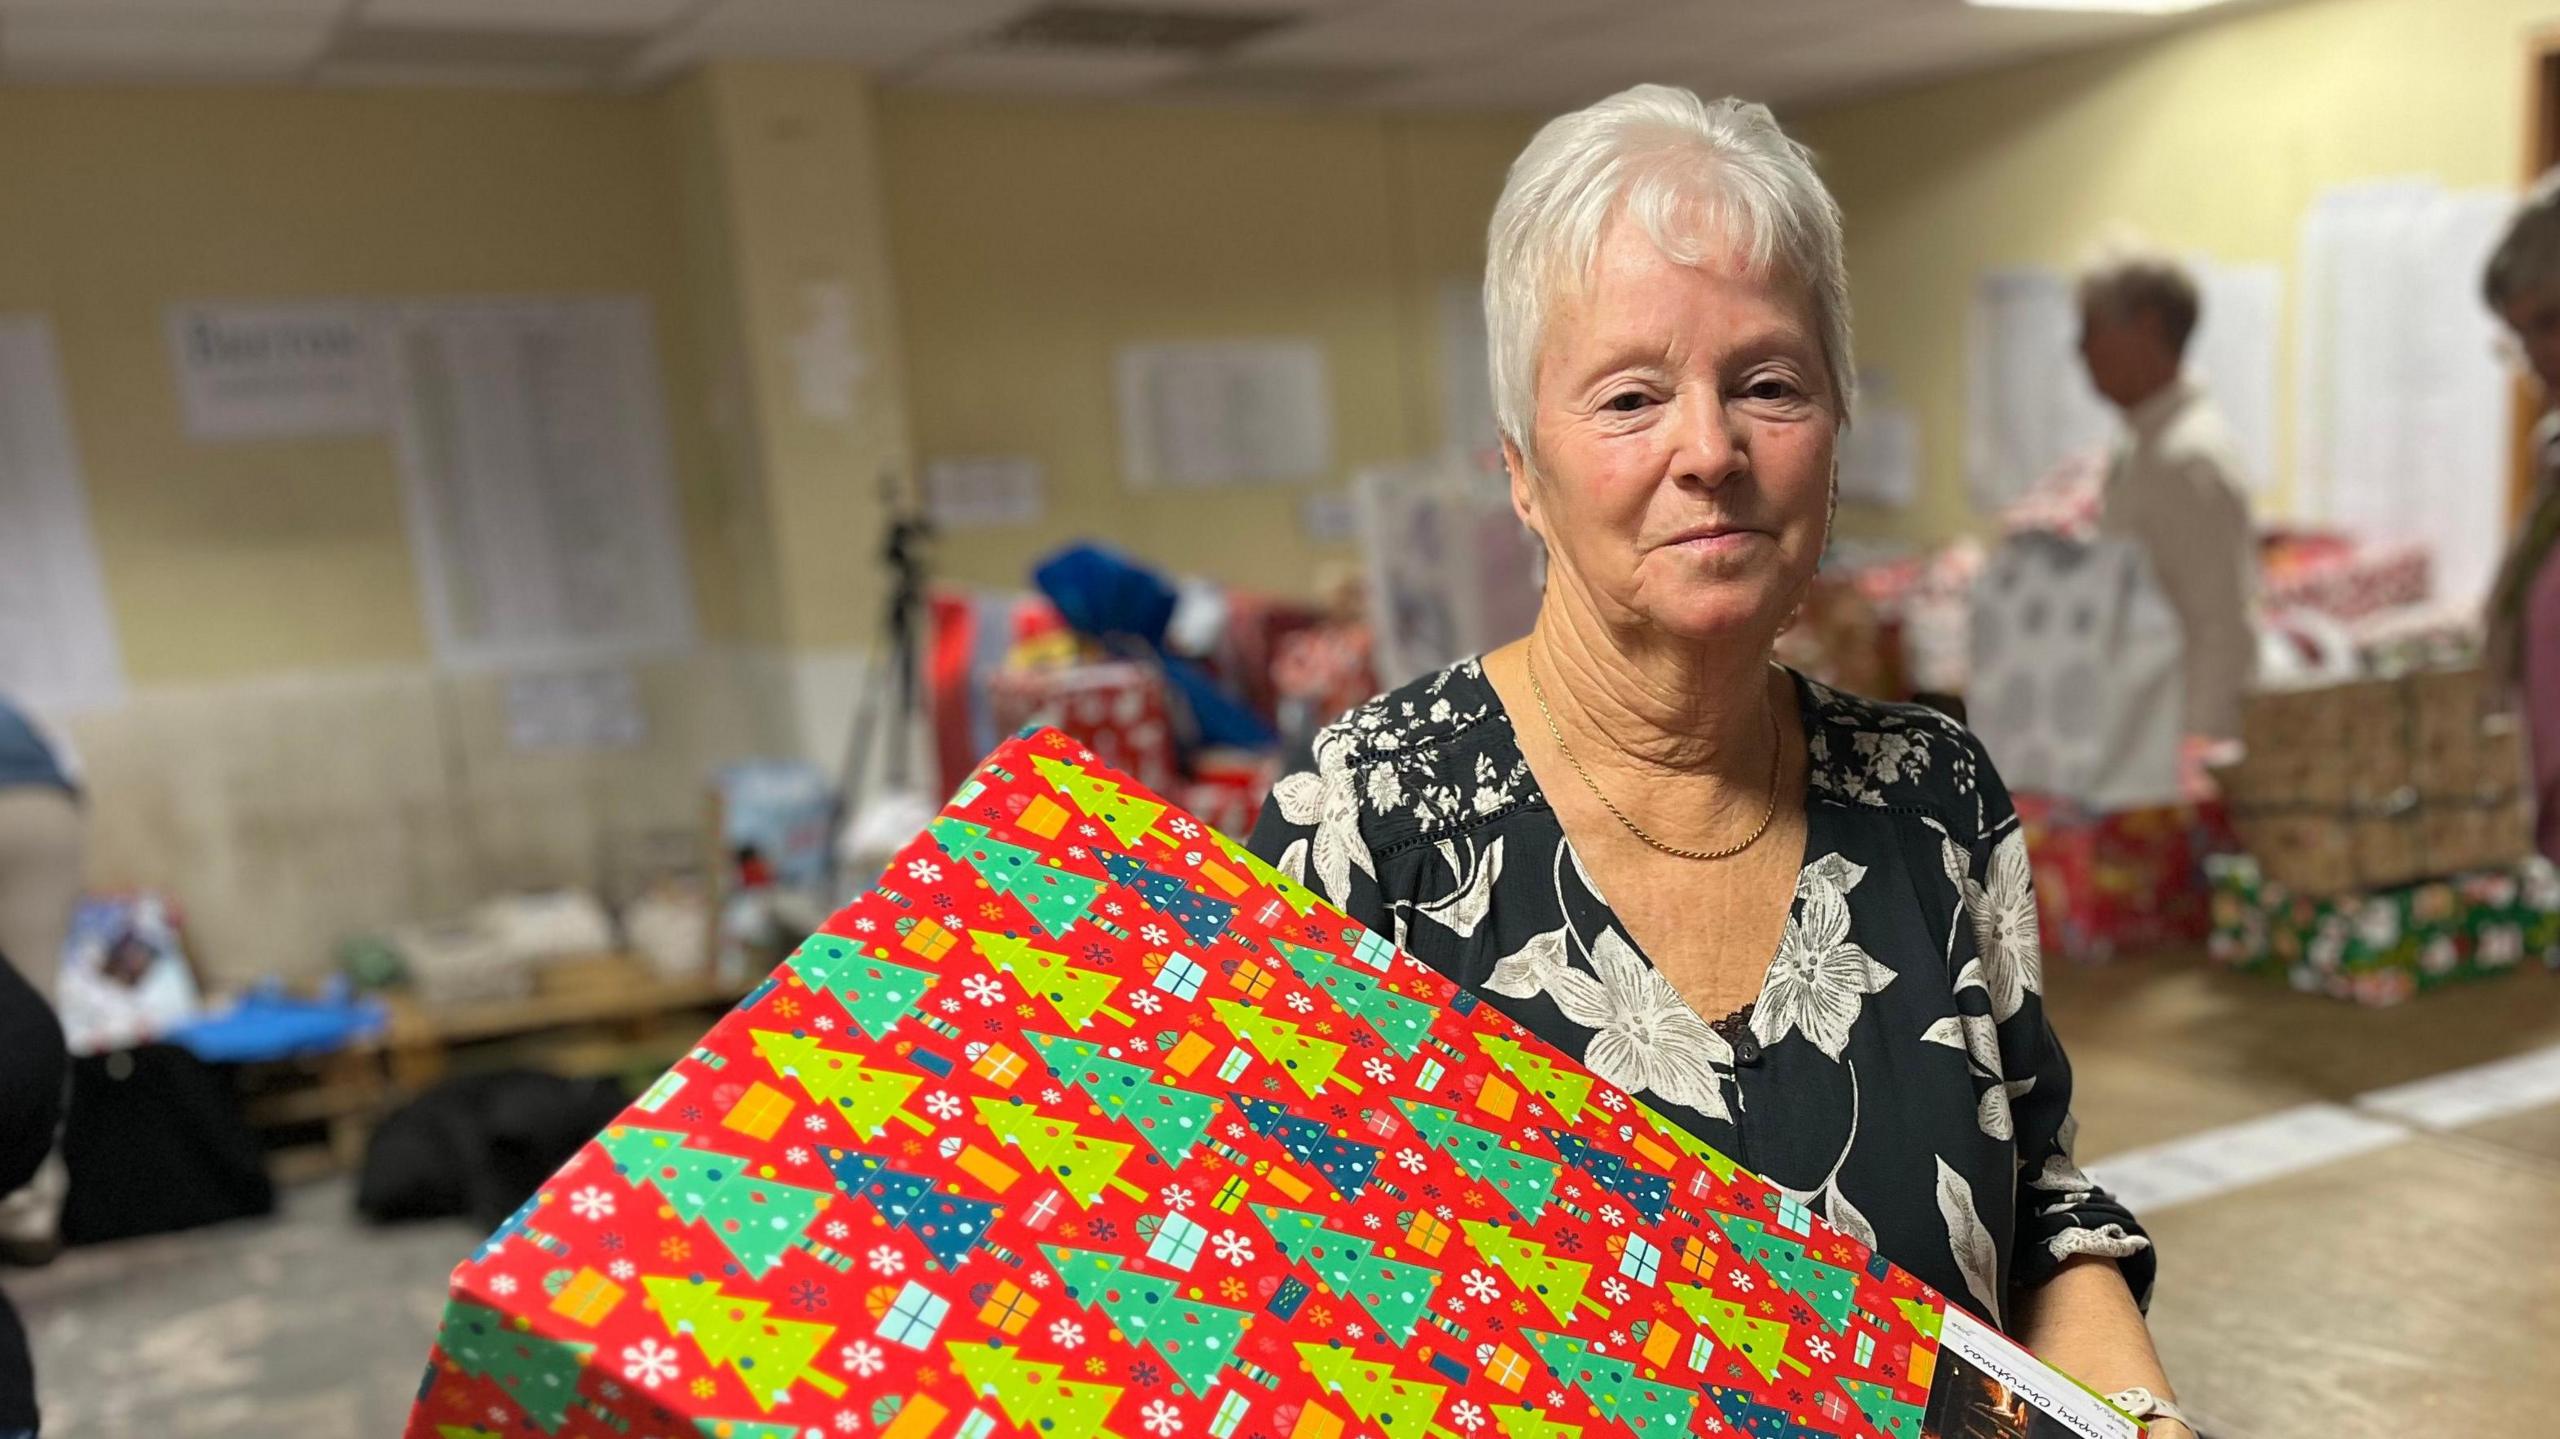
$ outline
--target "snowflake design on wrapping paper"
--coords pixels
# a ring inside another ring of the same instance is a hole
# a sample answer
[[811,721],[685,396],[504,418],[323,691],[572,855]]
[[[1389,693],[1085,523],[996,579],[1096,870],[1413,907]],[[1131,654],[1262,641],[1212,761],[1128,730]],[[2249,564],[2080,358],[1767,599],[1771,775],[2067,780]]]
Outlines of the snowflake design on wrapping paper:
[[1141,938],[1147,945],[1161,947],[1171,939],[1169,933],[1159,925],[1150,923],[1142,928],[1139,932]]
[[1137,992],[1129,997],[1130,1006],[1142,1013],[1152,1015],[1160,1011],[1162,1003],[1154,989],[1146,989]]
[[1247,1132],[1246,1127],[1239,1123],[1231,1123],[1226,1126],[1226,1135],[1232,1139],[1243,1139]]
[[997,920],[1003,917],[1003,909],[997,904],[990,901],[981,904],[978,909],[978,913],[981,918],[987,920]]
[[1087,1374],[1096,1377],[1104,1375],[1108,1370],[1108,1362],[1098,1356],[1086,1359],[1084,1368]]
[[839,1358],[844,1368],[858,1378],[870,1378],[885,1370],[885,1355],[880,1347],[868,1341],[858,1341],[844,1347],[840,1352]]
[[1471,1269],[1460,1280],[1468,1295],[1479,1302],[1489,1302],[1497,1297],[1498,1287],[1494,1277],[1482,1269]]
[[970,1000],[982,1006],[992,1007],[1004,998],[1003,987],[990,976],[982,974],[971,974],[963,981],[962,988],[964,995]]
[[785,1156],[787,1162],[794,1165],[802,1165],[808,1163],[810,1156],[809,1151],[802,1147],[794,1146],[786,1151]]
[[1164,1401],[1158,1400],[1152,1402],[1141,1411],[1143,1427],[1151,1434],[1168,1437],[1179,1433],[1184,1425],[1179,1411]]
[[937,883],[942,877],[942,870],[938,865],[927,859],[920,858],[909,862],[906,868],[909,876],[920,883],[929,884]]
[[1397,1164],[1409,1173],[1420,1174],[1427,1166],[1427,1158],[1421,1151],[1409,1148],[1400,1151],[1396,1158]]
[[608,1268],[608,1274],[617,1281],[629,1281],[636,1273],[636,1266],[628,1259],[618,1259],[611,1262]]
[[595,1221],[612,1216],[615,1211],[615,1199],[612,1193],[597,1186],[587,1186],[571,1196],[571,1211],[583,1220]]
[[1470,1432],[1480,1429],[1488,1420],[1484,1410],[1471,1401],[1461,1400],[1452,1412],[1452,1422]]
[[1104,965],[1111,963],[1113,957],[1109,948],[1098,942],[1089,942],[1084,947],[1082,952],[1085,959],[1091,964]]
[[826,1287],[814,1280],[804,1278],[793,1283],[789,1291],[789,1298],[794,1307],[805,1313],[813,1313],[827,1306],[829,1297]]
[[1612,1304],[1624,1304],[1631,1296],[1631,1291],[1621,1279],[1612,1275],[1602,1284],[1602,1293]]
[[675,1378],[678,1372],[678,1352],[652,1339],[644,1339],[637,1344],[624,1349],[624,1378],[653,1389],[663,1382]]
[[1613,1206],[1604,1205],[1599,1211],[1598,1217],[1604,1225],[1614,1229],[1624,1224],[1624,1215]]
[[839,1410],[833,1418],[833,1425],[840,1433],[851,1433],[856,1431],[861,1423],[859,1418],[852,1410]]
[[1117,1223],[1105,1217],[1091,1220],[1088,1226],[1088,1232],[1092,1238],[1109,1241],[1117,1237]]
[[1362,1323],[1357,1320],[1347,1321],[1343,1328],[1344,1335],[1355,1341],[1365,1337],[1367,1331]]
[[1141,1361],[1131,1364],[1128,1373],[1132,1382],[1139,1387],[1152,1388],[1162,1382],[1162,1373],[1152,1362]]
[[1125,914],[1125,908],[1117,901],[1106,901],[1103,906],[1104,912],[1113,917],[1119,917]]
[[904,1258],[894,1247],[882,1245],[872,1250],[868,1257],[868,1265],[874,1272],[884,1276],[891,1276],[902,1272],[906,1266]]
[[1061,1349],[1072,1350],[1082,1345],[1085,1337],[1082,1325],[1074,1319],[1061,1319],[1051,1324],[1049,1332],[1050,1337]]
[[1391,1084],[1394,1079],[1394,1073],[1391,1067],[1382,1059],[1373,1056],[1362,1065],[1363,1072],[1371,1081],[1383,1085]]
[[847,1238],[850,1232],[849,1226],[841,1220],[829,1222],[826,1226],[826,1234],[830,1239],[841,1240]]
[[1211,1246],[1217,1258],[1222,1262],[1239,1266],[1251,1263],[1255,1256],[1253,1247],[1248,1237],[1235,1230],[1225,1230],[1215,1236],[1211,1242]]
[[490,1288],[493,1293],[501,1297],[512,1295],[517,1289],[517,1282],[512,1276],[501,1274],[490,1279]]
[[508,1413],[503,1407],[493,1405],[486,1412],[491,1424],[502,1425],[507,1421]]
[[624,1244],[623,1236],[618,1232],[607,1232],[602,1237],[600,1244],[602,1249],[608,1253],[621,1251]]
[[1061,1103],[1065,1097],[1063,1092],[1053,1086],[1042,1090],[1041,1099],[1044,1104],[1053,1105]]
[[795,1018],[800,1012],[800,1003],[786,995],[776,998],[772,1006],[776,1013],[785,1018]]
[[1171,1211],[1178,1214],[1186,1213],[1195,1201],[1195,1197],[1189,1189],[1181,1185],[1169,1185],[1160,1192],[1159,1199]]
[[1306,994],[1299,992],[1291,992],[1286,999],[1288,1007],[1301,1014],[1309,1012],[1313,1007],[1313,1001]]
[[853,922],[853,928],[857,933],[867,935],[873,933],[877,927],[875,921],[867,917],[858,917]]
[[708,1376],[695,1378],[689,1386],[691,1393],[696,1399],[707,1400],[716,1392],[716,1386]]
[[1168,827],[1175,836],[1186,841],[1198,837],[1202,831],[1200,826],[1186,817],[1177,816],[1168,823]]
[[1034,1005],[1026,1001],[1017,1004],[1014,1008],[1017,1016],[1024,1019],[1031,1019],[1036,1015],[1037,1011]]
[[1220,1295],[1231,1302],[1242,1300],[1248,1292],[1247,1287],[1242,1280],[1232,1274],[1220,1280],[1219,1289]]
[[1376,1213],[1370,1213],[1363,1216],[1364,1226],[1369,1229],[1376,1230],[1382,1227],[1382,1222]]
[[1818,1362],[1829,1363],[1836,1357],[1836,1351],[1833,1345],[1824,1337],[1818,1335],[1811,1338],[1807,1344],[1807,1350]]
[[836,1024],[832,1017],[821,1014],[814,1017],[811,1022],[812,1027],[822,1034],[831,1033]]
[[822,1113],[814,1112],[804,1118],[803,1124],[806,1129],[813,1133],[822,1133],[826,1127],[826,1122]]
[[670,1236],[662,1241],[659,1247],[661,1256],[672,1262],[682,1262],[690,1257],[691,1247],[689,1242],[680,1237]]
[[1755,1288],[1754,1280],[1748,1272],[1738,1268],[1729,1272],[1727,1278],[1730,1285],[1739,1291],[1749,1293]]

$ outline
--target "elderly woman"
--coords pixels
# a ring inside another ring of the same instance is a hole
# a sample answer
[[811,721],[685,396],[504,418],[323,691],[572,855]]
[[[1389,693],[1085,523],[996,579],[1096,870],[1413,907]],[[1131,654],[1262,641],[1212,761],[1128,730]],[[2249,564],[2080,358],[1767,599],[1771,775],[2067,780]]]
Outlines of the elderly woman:
[[1824,552],[1852,371],[1840,215],[1806,157],[1762,108],[1646,85],[1549,123],[1516,161],[1492,222],[1485,296],[1497,406],[1514,507],[1551,556],[1543,604],[1530,636],[1367,703],[1322,732],[1266,808],[1253,847],[1461,984],[2080,1378],[2149,1409],[2168,1393],[2137,1304],[2153,1277],[2148,1238],[2073,1162],[2069,1067],[2041,1009],[2038,935],[2023,838],[2001,782],[1972,736],[1928,712],[1849,699],[1773,666],[1772,649]]
[[[2560,534],[2560,414],[2547,414],[2535,433],[2535,487],[2524,523],[2518,530],[2490,593],[2488,662],[2522,698],[2529,732],[2540,850],[2560,859],[2560,568],[2549,563]],[[2524,199],[2487,266],[2483,286],[2485,302],[2508,326],[2550,403],[2560,395],[2560,168],[2544,175]]]

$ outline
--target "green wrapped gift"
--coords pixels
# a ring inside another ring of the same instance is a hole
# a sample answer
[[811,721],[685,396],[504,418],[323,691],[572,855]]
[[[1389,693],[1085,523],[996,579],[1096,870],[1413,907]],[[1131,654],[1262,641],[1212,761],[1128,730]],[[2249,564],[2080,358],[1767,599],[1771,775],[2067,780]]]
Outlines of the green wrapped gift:
[[2233,855],[2208,860],[2214,923],[2208,950],[2216,961],[2244,971],[2281,975],[2296,988],[2379,1007],[2446,984],[2505,973],[2532,956],[2560,967],[2560,870],[2538,856],[2511,867],[2479,871],[2407,885],[2325,896],[2300,895],[2267,878],[2251,856]]

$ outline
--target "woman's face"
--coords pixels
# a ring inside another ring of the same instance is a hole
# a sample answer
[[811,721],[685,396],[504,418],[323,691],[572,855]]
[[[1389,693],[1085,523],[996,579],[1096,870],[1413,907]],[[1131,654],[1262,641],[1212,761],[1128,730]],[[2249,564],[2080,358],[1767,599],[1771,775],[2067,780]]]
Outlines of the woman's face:
[[1826,538],[1837,418],[1810,289],[1790,275],[1746,275],[1729,263],[1684,266],[1663,255],[1642,230],[1621,220],[1604,233],[1590,282],[1580,295],[1549,312],[1536,373],[1534,468],[1507,445],[1515,508],[1546,544],[1559,579],[1587,593],[1604,623],[1649,626],[1674,639],[1769,641],[1780,630],[1817,566]]
[[2546,395],[2560,401],[2560,286],[2534,290],[2507,303],[2503,318],[2523,350]]

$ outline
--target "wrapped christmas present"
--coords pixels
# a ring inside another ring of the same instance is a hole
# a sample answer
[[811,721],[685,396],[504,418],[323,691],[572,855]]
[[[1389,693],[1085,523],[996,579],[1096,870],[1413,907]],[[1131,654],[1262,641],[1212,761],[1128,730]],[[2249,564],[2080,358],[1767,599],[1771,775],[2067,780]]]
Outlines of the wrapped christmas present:
[[1814,578],[1793,624],[1779,638],[1777,650],[1780,661],[1830,687],[1863,696],[1891,701],[1905,698],[1906,685],[1901,674],[1899,636],[1887,628],[1880,613],[1852,580],[1824,573]]
[[2131,1439],[2134,1427],[1809,1210],[1320,902],[1300,884],[1103,765],[1073,739],[1049,730],[1002,745],[921,837],[463,1264],[407,1430],[410,1439],[539,1434],[558,1439],[993,1439],[1576,1439],[1731,1435],[1920,1439],[1933,1419],[2032,1396],[2066,1418],[2057,1433]]
[[2530,958],[2560,966],[2560,872],[2539,855],[2505,868],[2367,891],[2315,895],[2296,892],[2268,876],[2260,861],[2242,854],[2209,859],[2214,926],[2207,950],[2216,961],[2237,969],[2283,977],[2296,988],[2376,1007],[2393,1004],[2442,985],[2509,972]]
[[2245,758],[2218,773],[2239,839],[2269,878],[2301,894],[2329,894],[2385,888],[2456,873],[2511,867],[2532,850],[2532,820],[2520,729],[2513,714],[2496,703],[2481,670],[2428,670],[2393,678],[2250,696],[2243,714]]
[[2279,531],[2268,536],[2261,545],[2260,604],[2266,610],[2306,609],[2352,623],[2394,608],[2425,603],[2432,593],[2432,549],[2423,541],[2365,543],[2328,533]]
[[2001,544],[1974,590],[1968,719],[2013,789],[2061,797],[2096,812],[2144,808],[2180,801],[2184,648],[2179,624],[2139,547],[2120,539],[2081,544],[2046,534],[2025,534]]
[[990,680],[991,709],[999,725],[1008,732],[1035,725],[1059,728],[1091,748],[1106,766],[1130,775],[1158,792],[1169,792],[1179,783],[1178,750],[1170,713],[1169,693],[1163,676],[1149,665],[1124,659],[1046,667],[1006,669]]
[[2205,859],[2229,847],[2227,821],[2217,801],[2203,800],[2117,812],[2095,812],[2063,800],[2021,793],[2014,798],[2031,856],[2041,929],[2047,953],[2086,964],[2166,950],[2191,949],[2204,943],[2212,927]]

